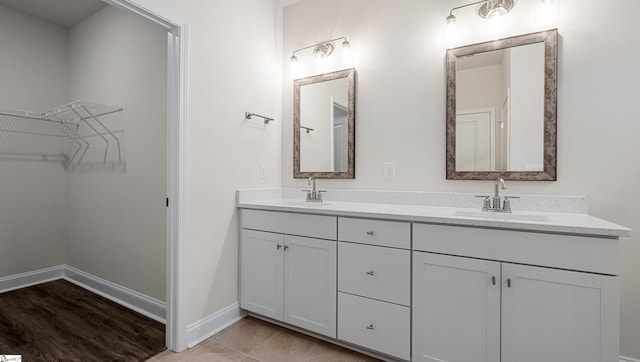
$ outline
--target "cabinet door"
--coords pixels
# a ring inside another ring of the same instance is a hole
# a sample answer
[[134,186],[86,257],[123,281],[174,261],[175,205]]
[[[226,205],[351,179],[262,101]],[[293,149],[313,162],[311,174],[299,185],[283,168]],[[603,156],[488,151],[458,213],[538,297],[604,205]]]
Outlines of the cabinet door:
[[284,289],[284,322],[324,335],[334,338],[336,337],[336,300],[337,296],[336,275],[337,264],[336,249],[336,241],[300,237],[285,235],[285,242],[286,248],[285,252]]
[[241,308],[278,320],[283,320],[283,259],[284,235],[242,229],[241,256],[241,291],[240,302]]
[[617,277],[503,263],[502,349],[503,361],[516,362],[560,361],[565,362],[609,362],[618,360],[619,288]]
[[489,261],[420,252],[413,252],[413,272],[412,361],[435,362],[500,362],[500,263]]

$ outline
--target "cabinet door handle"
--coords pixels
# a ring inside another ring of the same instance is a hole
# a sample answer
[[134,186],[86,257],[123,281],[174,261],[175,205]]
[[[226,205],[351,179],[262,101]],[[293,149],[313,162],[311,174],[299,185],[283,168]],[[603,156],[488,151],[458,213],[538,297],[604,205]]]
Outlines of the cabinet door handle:
[[492,283],[492,285],[496,285],[496,277],[494,276],[491,277]]
[[371,236],[375,235],[374,231],[367,231],[366,234]]
[[370,330],[374,330],[374,328],[373,324],[369,324],[371,325],[366,326],[366,329]]
[[510,278],[507,278],[507,287],[510,288],[511,288],[512,283]]
[[290,247],[288,245],[284,245],[284,251],[288,251],[286,250]]
[[371,271],[367,271],[366,274],[372,276],[374,276],[374,271],[370,270]]
[[277,250],[280,250],[282,248],[282,244],[277,244]]

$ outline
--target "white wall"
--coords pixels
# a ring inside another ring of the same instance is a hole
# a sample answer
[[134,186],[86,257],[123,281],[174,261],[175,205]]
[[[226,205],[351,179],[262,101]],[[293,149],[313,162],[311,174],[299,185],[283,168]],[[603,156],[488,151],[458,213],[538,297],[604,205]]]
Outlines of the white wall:
[[501,105],[503,96],[502,85],[502,65],[492,65],[488,66],[458,71],[456,75],[456,109],[458,112],[491,106],[498,115]]
[[[188,253],[187,257],[188,299],[188,323],[196,322],[229,305],[238,301],[238,219],[235,207],[235,189],[240,188],[273,187],[281,186],[281,127],[281,30],[279,24],[282,13],[272,0],[215,1],[193,0],[137,0],[136,2],[162,13],[170,14],[189,23],[188,174]],[[275,122],[265,125],[260,119],[244,120],[246,110],[274,118]],[[259,179],[259,166],[266,163],[266,179]]]
[[77,268],[160,300],[165,300],[166,230],[165,198],[166,194],[166,112],[167,34],[165,29],[142,18],[108,6],[89,17],[70,31],[70,98],[87,100],[125,108],[121,116],[125,128],[123,154],[126,160],[126,172],[72,172],[69,178],[69,237],[67,245],[67,264]]
[[511,145],[518,145],[510,149],[510,170],[543,170],[543,163],[544,125],[540,122],[544,117],[544,43],[538,43],[527,46],[516,47],[511,50],[511,82],[510,103],[511,107],[510,138]]
[[[67,212],[67,175],[61,164],[47,164],[39,162],[23,162],[3,160],[0,153],[0,277],[63,264],[65,255]],[[0,90],[0,108],[41,112],[67,101],[68,32],[64,29],[15,12],[7,8],[0,6]]]
[[[446,17],[454,4],[447,0],[428,1],[420,0],[305,0],[284,9],[283,59],[289,59],[293,50],[335,37],[347,36],[352,46],[358,73],[356,123],[356,180],[319,180],[321,188],[409,190],[478,192],[491,190],[491,183],[486,181],[446,181],[445,175],[445,43],[442,36]],[[510,13],[504,36],[515,35],[557,27],[560,33],[558,104],[558,180],[554,182],[507,182],[507,193],[586,195],[590,201],[590,213],[640,231],[640,193],[636,191],[640,180],[640,153],[637,146],[640,130],[636,108],[640,75],[636,66],[640,61],[640,23],[636,20],[640,10],[640,1],[622,0],[612,7],[604,1],[558,0],[559,11],[555,23],[536,23],[538,0],[518,1]],[[640,241],[638,237],[621,239],[622,281],[621,350],[623,355],[640,358]],[[283,83],[283,184],[288,187],[303,187],[306,181],[292,179],[292,79],[285,61]],[[460,38],[457,45],[477,43],[491,38],[473,8],[457,11]],[[396,180],[383,180],[383,162],[396,162]],[[301,61],[311,61],[311,55],[297,55]]]

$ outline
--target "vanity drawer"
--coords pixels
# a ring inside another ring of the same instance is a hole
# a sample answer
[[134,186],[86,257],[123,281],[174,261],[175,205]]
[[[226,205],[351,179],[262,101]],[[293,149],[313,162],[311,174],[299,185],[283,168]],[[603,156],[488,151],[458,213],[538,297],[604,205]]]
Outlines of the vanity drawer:
[[338,239],[342,241],[348,241],[367,244],[399,248],[410,249],[411,245],[411,224],[407,222],[386,221],[354,218],[338,218]]
[[389,355],[408,360],[410,359],[410,308],[393,304],[338,292],[338,339]]
[[338,290],[344,292],[408,306],[410,305],[410,268],[411,264],[410,251],[397,249],[344,242],[338,242]]
[[337,226],[336,217],[330,216],[266,211],[258,210],[242,209],[242,228],[293,235],[335,240],[337,237]]
[[619,243],[617,239],[599,238],[595,237],[572,235],[516,231],[415,223],[413,227],[413,250],[503,261],[517,263],[551,267],[570,270],[582,271],[613,275],[619,275]]

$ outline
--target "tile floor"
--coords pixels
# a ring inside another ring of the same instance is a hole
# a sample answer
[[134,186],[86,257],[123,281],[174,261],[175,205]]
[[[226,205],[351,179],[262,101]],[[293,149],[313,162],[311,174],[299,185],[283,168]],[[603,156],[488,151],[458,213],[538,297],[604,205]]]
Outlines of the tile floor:
[[379,360],[278,326],[248,316],[194,347],[179,353],[166,351],[148,360],[153,362],[176,361],[186,361],[263,362],[323,362],[327,361],[336,362],[373,362]]

